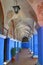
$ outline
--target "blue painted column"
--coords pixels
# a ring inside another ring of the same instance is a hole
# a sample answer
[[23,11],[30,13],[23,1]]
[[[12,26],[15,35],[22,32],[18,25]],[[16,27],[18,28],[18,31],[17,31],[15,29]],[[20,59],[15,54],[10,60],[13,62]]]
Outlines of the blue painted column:
[[40,65],[43,65],[43,27],[39,27],[41,28],[38,28],[38,61]]
[[21,41],[19,41],[19,48],[21,48]]
[[21,41],[17,41],[19,42],[18,45],[18,51],[20,51],[21,47]]
[[14,48],[16,48],[16,42],[14,38]]
[[16,41],[16,53],[19,53],[19,49],[21,49],[21,41],[17,40]]
[[17,39],[17,52],[19,52],[19,41]]
[[38,58],[38,35],[37,30],[35,34],[34,32],[33,39],[33,58]]
[[18,53],[18,44],[19,44],[18,40],[16,40],[16,53]]
[[16,53],[19,53],[19,49],[21,48],[21,41],[17,40],[16,41]]
[[0,65],[3,65],[4,61],[4,42],[5,36],[1,35],[0,36]]
[[31,42],[32,44],[32,39],[30,37],[29,42],[29,49],[31,53],[31,47],[32,49],[31,45],[32,47]]
[[32,34],[31,41],[31,54],[33,54],[33,36]]
[[12,56],[11,55],[11,49],[14,48],[14,39],[10,38],[6,38],[6,43],[5,41],[6,47],[6,52],[5,50],[6,54],[6,60],[11,60]]
[[29,41],[29,49],[32,54],[33,54],[33,34]]
[[18,62],[19,58],[19,40],[16,40],[16,59]]

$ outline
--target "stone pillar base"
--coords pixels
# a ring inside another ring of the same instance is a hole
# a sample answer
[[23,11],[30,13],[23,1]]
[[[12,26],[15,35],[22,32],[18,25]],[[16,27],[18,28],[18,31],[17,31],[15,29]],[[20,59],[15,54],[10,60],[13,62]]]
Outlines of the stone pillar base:
[[33,58],[38,58],[38,56],[36,55],[34,55]]
[[33,52],[30,53],[33,54]]

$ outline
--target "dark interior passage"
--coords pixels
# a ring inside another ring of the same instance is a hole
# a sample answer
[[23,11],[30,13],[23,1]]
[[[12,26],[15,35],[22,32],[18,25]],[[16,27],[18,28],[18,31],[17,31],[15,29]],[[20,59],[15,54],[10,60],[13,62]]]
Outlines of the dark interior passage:
[[22,42],[28,42],[28,38],[27,37],[23,37]]
[[22,42],[22,48],[27,48],[28,49],[29,48],[28,37],[23,37]]

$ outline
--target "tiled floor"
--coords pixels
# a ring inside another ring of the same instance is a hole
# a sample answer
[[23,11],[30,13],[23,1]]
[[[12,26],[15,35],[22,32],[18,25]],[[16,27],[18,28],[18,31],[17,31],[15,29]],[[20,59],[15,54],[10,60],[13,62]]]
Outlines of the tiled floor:
[[17,57],[16,56],[16,61],[12,62],[11,60],[7,65],[35,65],[37,63],[37,59],[32,59],[31,56],[32,56],[29,51],[30,50],[24,49],[21,51],[22,52],[16,55]]

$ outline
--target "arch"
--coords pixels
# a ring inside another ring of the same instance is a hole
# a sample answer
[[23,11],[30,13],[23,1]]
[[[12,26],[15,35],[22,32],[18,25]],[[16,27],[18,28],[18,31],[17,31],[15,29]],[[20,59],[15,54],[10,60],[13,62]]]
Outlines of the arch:
[[[40,26],[38,22],[37,10],[33,7],[37,5],[34,5],[34,2],[33,5],[27,0],[28,5],[29,4],[30,7],[31,7],[31,11],[29,11],[32,16],[32,17],[36,23],[37,25],[36,25],[36,29],[38,29]],[[34,5],[34,6],[33,5]]]
[[28,42],[28,37],[24,36],[22,39],[22,42]]
[[41,27],[42,25],[43,27],[43,2],[39,2],[37,5],[37,9],[36,12],[37,10],[38,22]]
[[2,5],[0,0],[0,30],[1,34],[4,34],[4,15]]
[[36,22],[38,21],[37,15],[34,9],[34,8],[31,3],[27,0],[26,0],[28,5],[30,9],[30,11],[29,12],[32,17],[32,19],[33,17]]
[[[27,0],[28,4],[29,2],[30,4],[33,9],[35,13],[36,14],[38,27],[41,26],[43,26],[43,0],[42,0],[38,2],[37,1],[37,5],[36,3],[31,3]],[[36,27],[37,27],[37,26],[36,25]]]

